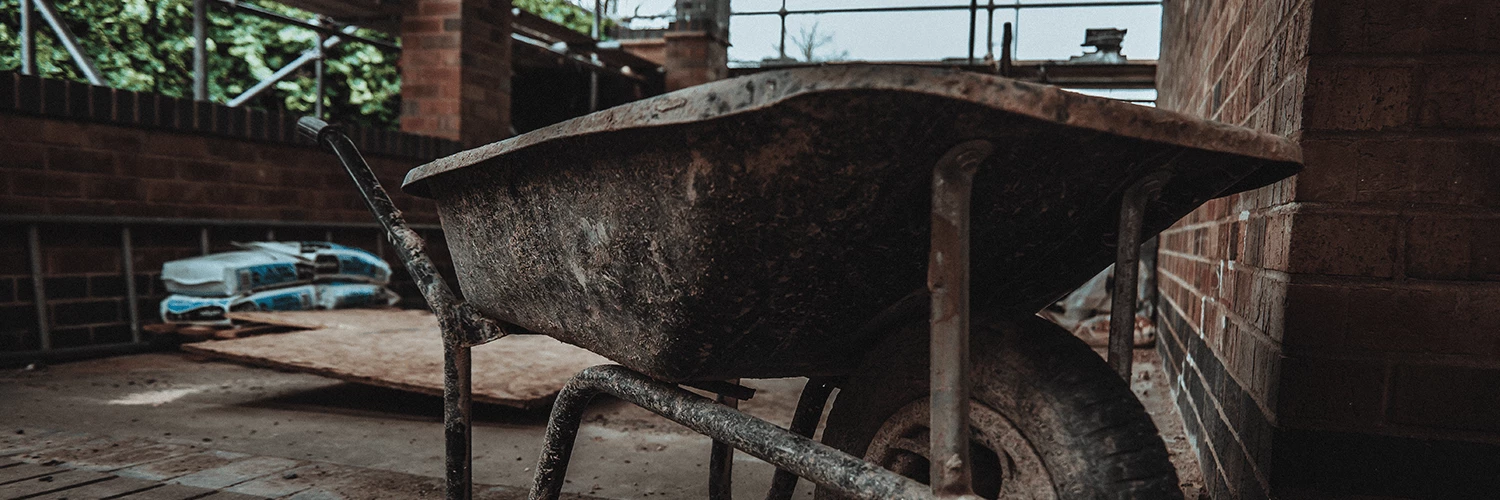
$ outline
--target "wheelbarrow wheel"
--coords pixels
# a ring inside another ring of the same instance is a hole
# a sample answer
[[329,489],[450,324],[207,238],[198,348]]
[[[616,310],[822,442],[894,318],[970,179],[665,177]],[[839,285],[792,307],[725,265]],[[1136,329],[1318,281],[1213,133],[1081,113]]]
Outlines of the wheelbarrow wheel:
[[[971,458],[975,492],[984,498],[1093,499],[1182,497],[1173,465],[1150,417],[1126,384],[1086,344],[1046,320],[1030,316],[972,329]],[[928,476],[928,339],[924,325],[912,325],[894,333],[873,350],[857,373],[844,380],[822,437],[826,444],[925,483]],[[818,498],[838,498],[833,492],[819,489]]]

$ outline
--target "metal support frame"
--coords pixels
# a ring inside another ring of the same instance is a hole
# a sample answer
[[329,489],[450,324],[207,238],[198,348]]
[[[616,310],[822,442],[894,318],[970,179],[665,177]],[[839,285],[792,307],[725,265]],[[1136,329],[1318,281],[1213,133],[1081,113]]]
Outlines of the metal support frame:
[[[103,86],[105,83],[90,57],[83,51],[76,38],[49,0],[29,0],[33,7],[32,11],[41,14],[42,18],[51,26],[53,32],[90,84]],[[37,70],[34,63],[35,43],[34,27],[24,0],[22,5],[23,17],[23,33],[27,30],[34,30],[32,32],[23,34],[23,68],[25,59],[29,58],[33,59],[32,70]],[[29,44],[25,42],[26,37],[31,39]]]
[[[853,7],[789,10],[783,14],[780,10],[770,11],[754,11],[732,12],[733,16],[798,15],[810,15],[840,13],[914,12],[921,11],[946,11],[971,9],[970,5],[951,5],[886,6],[878,7]],[[1107,7],[1126,6],[1162,6],[1162,1],[1093,1],[1084,2],[1023,3],[995,5],[991,8],[998,10],[1015,10],[1039,8]],[[633,16],[633,18],[651,18],[660,16]]]
[[45,284],[45,272],[42,255],[39,228],[35,225],[29,225],[27,229],[28,246],[31,270],[33,293],[38,329],[39,348],[45,351],[52,349],[50,326],[48,315]]
[[[709,500],[732,500],[733,464],[734,448],[727,442],[718,439],[712,441],[709,465]],[[739,399],[725,394],[717,394],[715,401],[729,408],[737,409]],[[737,385],[740,380],[736,379],[730,383]]]
[[[589,90],[588,111],[591,113],[599,109],[599,93],[600,87],[599,75],[597,71],[589,71]],[[603,11],[605,0],[595,0],[591,28],[590,37],[595,41],[599,40],[601,35]],[[596,51],[589,51],[589,60],[596,66],[601,65]]]
[[34,14],[35,9],[32,3],[36,0],[19,0],[20,18],[20,28],[21,73],[29,76],[38,74],[35,59],[36,33]]
[[134,271],[133,243],[131,230],[130,226],[122,226],[121,233],[122,268],[125,283],[127,308],[133,342],[138,343],[142,342],[141,327],[141,320],[139,314],[138,291],[136,285],[136,277]]
[[250,3],[237,0],[204,0],[212,1],[213,5],[230,12],[241,13],[284,24],[314,31],[326,36],[337,36],[372,46],[388,52],[399,53],[403,50],[401,46],[385,41],[356,35],[344,30],[347,26],[336,28],[324,23],[316,23],[302,20],[262,8]]
[[1107,361],[1116,373],[1129,381],[1132,371],[1138,272],[1142,241],[1143,226],[1146,204],[1156,199],[1170,175],[1164,170],[1141,179],[1127,189],[1122,197],[1117,235],[1117,244],[1111,305],[1110,326]]
[[[809,380],[802,391],[788,430],[794,434],[808,438],[812,438],[821,420],[828,398],[835,387],[833,379],[825,377],[814,377]],[[778,467],[773,477],[771,486],[765,500],[791,500],[799,478],[795,473]]]
[[779,53],[779,59],[783,61],[787,59],[786,50],[787,28],[786,23],[789,12],[786,7],[786,0],[782,0],[780,9],[776,12],[780,20],[780,42],[778,47]]
[[[326,51],[324,47],[326,36],[319,31],[314,48],[316,59],[314,63],[314,107],[313,116],[321,119],[325,117],[324,102],[326,67]],[[322,18],[315,18],[311,24],[319,26],[323,25]]]
[[970,210],[973,181],[979,163],[990,155],[994,147],[987,141],[975,140],[956,145],[940,159],[932,172],[931,247],[928,271],[928,289],[931,296],[930,329],[931,340],[930,383],[931,418],[930,425],[930,479],[934,495],[946,498],[973,496],[969,450],[969,284]]
[[584,411],[595,395],[606,394],[634,404],[717,440],[721,440],[742,451],[851,498],[870,499],[910,499],[931,498],[926,486],[875,465],[673,385],[653,379],[618,365],[602,365],[585,369],[573,377],[557,396],[549,421],[530,499],[545,500],[558,498]]
[[[321,60],[321,54],[326,50],[341,43],[345,40],[340,36],[330,36],[325,39],[316,47],[303,52],[298,58],[287,64],[265,79],[261,81],[226,103],[230,107],[239,107],[309,63]],[[351,33],[358,29],[353,26],[345,26],[340,32]]]
[[194,49],[193,66],[193,92],[195,101],[204,102],[209,100],[207,85],[207,52],[206,48],[207,28],[207,0],[193,0],[193,45]]
[[969,32],[967,52],[967,64],[970,66],[974,65],[975,55],[975,48],[977,25],[976,27],[978,8],[978,0],[971,0],[969,11]]

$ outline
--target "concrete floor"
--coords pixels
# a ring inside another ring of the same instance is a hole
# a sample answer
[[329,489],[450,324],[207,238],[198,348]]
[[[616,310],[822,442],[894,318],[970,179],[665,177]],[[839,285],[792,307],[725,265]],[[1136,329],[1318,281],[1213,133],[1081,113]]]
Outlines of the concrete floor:
[[[111,358],[0,373],[0,427],[84,432],[116,438],[143,438],[167,443],[190,444],[256,455],[323,462],[434,477],[442,476],[441,406],[435,398],[345,383],[321,377],[198,360],[182,354],[162,353]],[[619,401],[599,401],[593,406],[580,433],[565,491],[609,498],[705,498],[709,440],[668,421]],[[526,488],[530,483],[547,413],[524,412],[502,407],[475,406],[475,482]],[[1178,466],[1188,498],[1197,498],[1200,481],[1191,454],[1152,351],[1137,351],[1139,368],[1134,387],[1154,415]],[[790,417],[803,381],[799,379],[749,380],[743,384],[760,390],[755,398],[742,404],[744,411],[784,426]],[[741,498],[763,498],[774,468],[742,453],[735,458],[735,495]],[[797,498],[811,498],[811,489],[804,480]]]

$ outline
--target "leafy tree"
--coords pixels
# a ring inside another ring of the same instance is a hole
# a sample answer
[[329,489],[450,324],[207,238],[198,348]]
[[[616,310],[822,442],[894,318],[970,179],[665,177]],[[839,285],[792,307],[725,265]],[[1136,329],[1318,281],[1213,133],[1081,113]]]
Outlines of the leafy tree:
[[[152,92],[175,97],[192,97],[192,0],[52,0],[55,8],[97,66],[108,87]],[[314,32],[243,14],[210,9],[208,36],[208,90],[211,101],[225,103],[312,48],[318,38]],[[399,56],[362,43],[345,41],[326,52],[325,109],[328,116],[344,121],[384,128],[396,128],[400,112],[400,74],[396,63]],[[311,64],[262,93],[250,106],[281,107],[300,113],[312,113],[315,83]],[[41,76],[87,81],[38,13],[36,62]],[[19,0],[0,0],[0,70],[19,70]],[[591,23],[591,13],[564,0],[516,0],[514,5],[586,33]],[[300,19],[313,19],[311,13],[267,1],[254,0],[258,6]],[[391,35],[362,28],[358,35],[393,41]]]

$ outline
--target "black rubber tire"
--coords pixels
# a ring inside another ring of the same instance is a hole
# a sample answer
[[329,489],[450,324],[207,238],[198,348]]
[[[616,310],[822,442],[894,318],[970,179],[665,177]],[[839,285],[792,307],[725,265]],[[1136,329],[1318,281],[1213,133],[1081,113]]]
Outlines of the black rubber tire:
[[[1027,316],[1019,319],[971,328],[972,400],[998,412],[1030,443],[1050,477],[1058,499],[1183,498],[1175,470],[1157,430],[1146,411],[1128,387],[1087,344],[1042,318]],[[896,332],[874,349],[858,371],[843,382],[822,437],[825,444],[862,458],[882,425],[900,409],[929,395],[927,327],[921,323]],[[820,490],[817,498],[838,498],[831,492]]]

